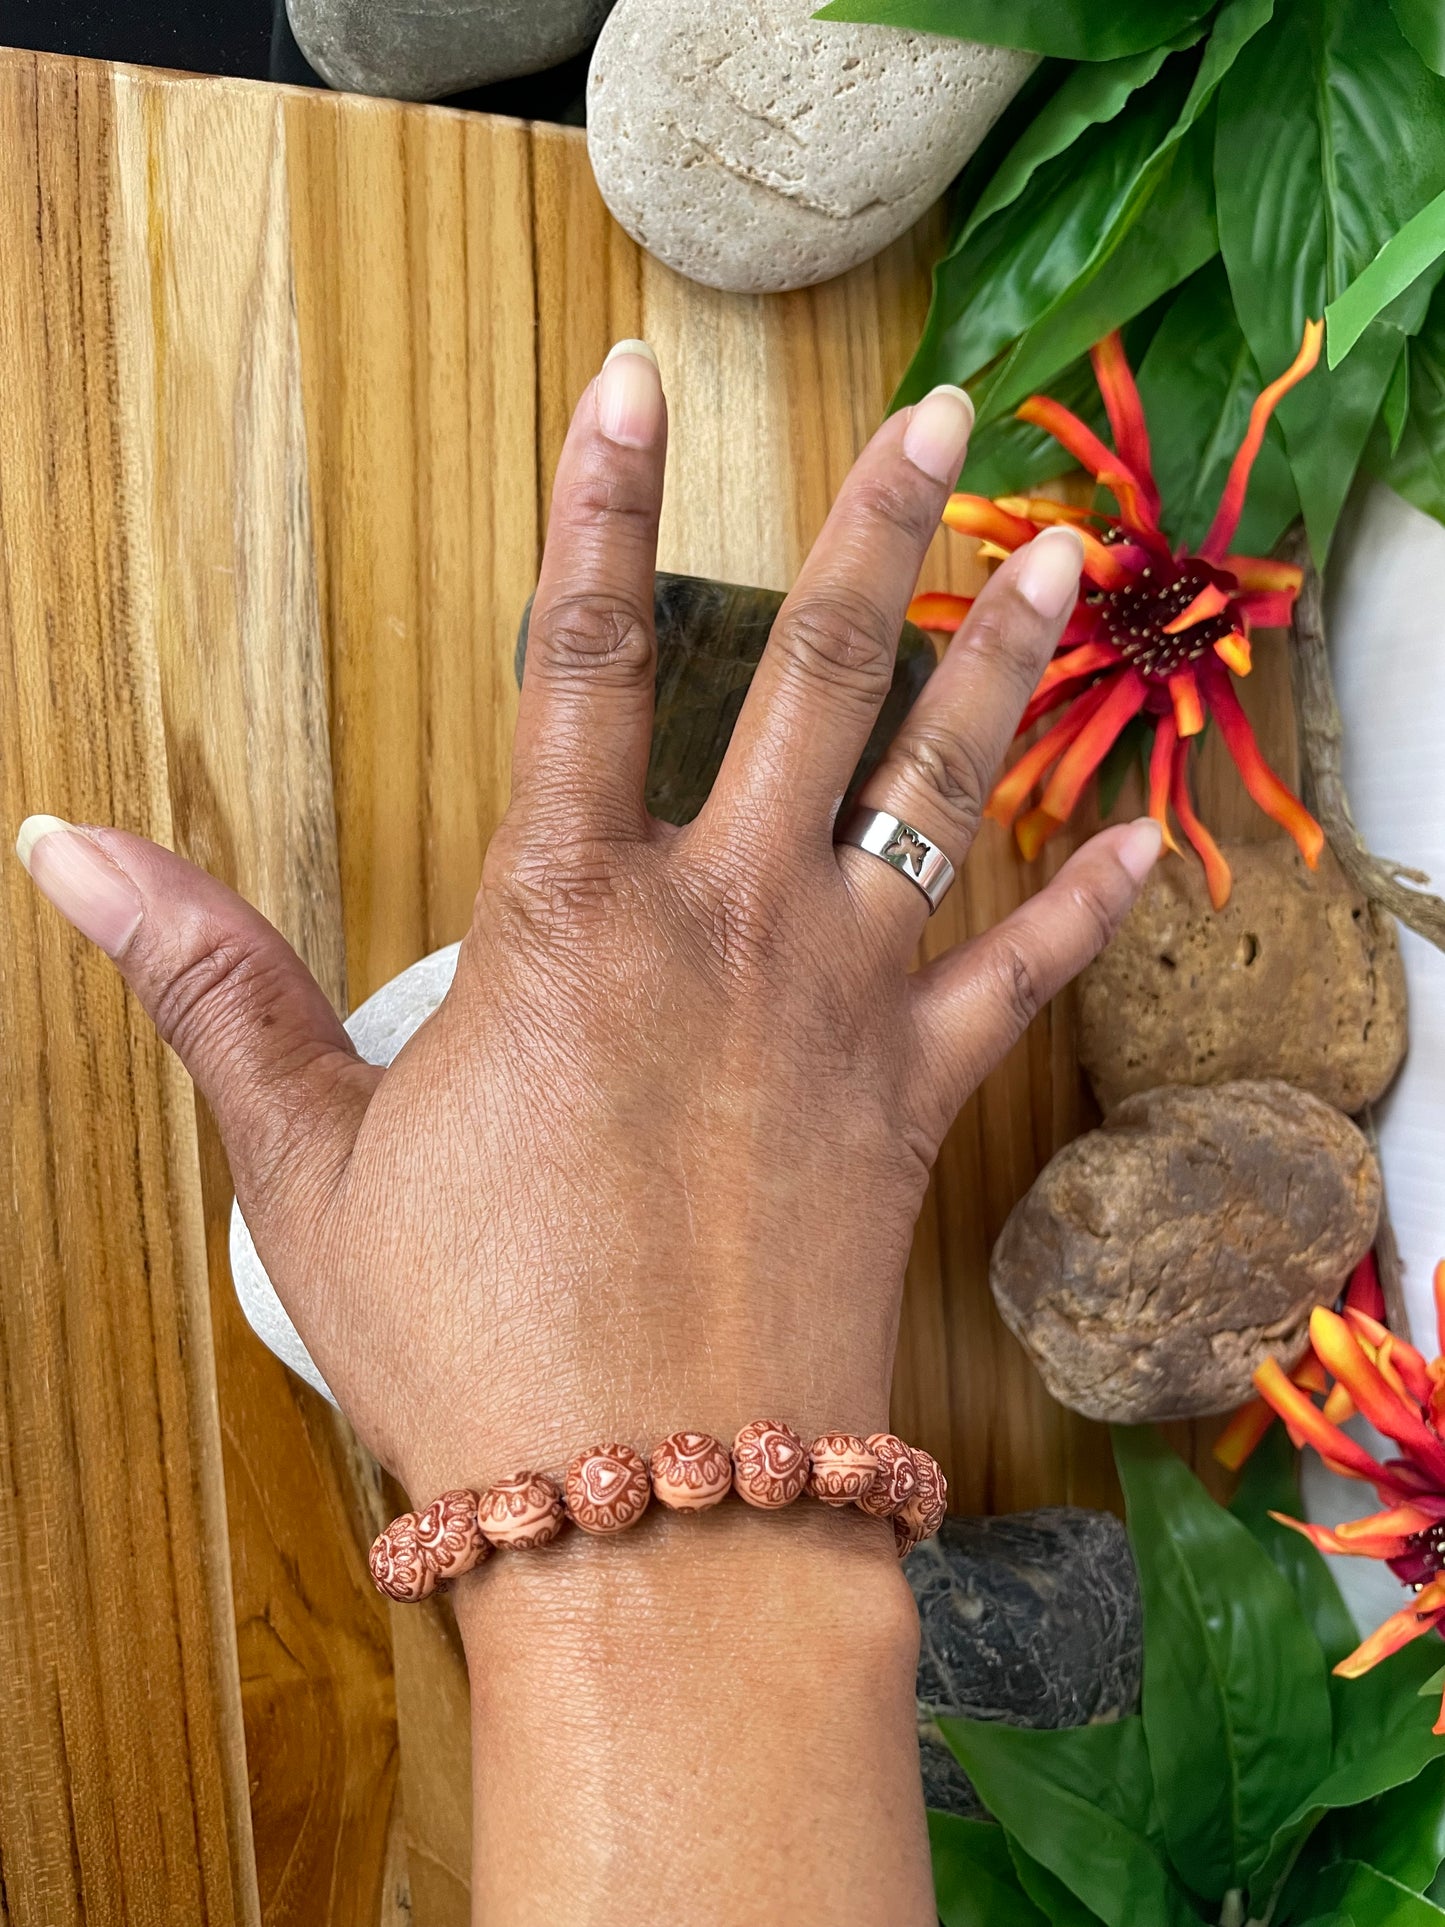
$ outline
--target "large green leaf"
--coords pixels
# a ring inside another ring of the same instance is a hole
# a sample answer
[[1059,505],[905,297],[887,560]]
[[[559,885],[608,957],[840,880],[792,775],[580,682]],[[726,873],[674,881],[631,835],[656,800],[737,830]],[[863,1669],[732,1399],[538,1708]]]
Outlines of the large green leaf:
[[1372,470],[1419,508],[1445,522],[1445,285],[1435,291],[1422,328],[1409,345],[1408,382],[1408,409],[1396,448],[1391,449],[1382,433],[1374,436],[1367,457]]
[[1402,31],[1410,41],[1421,59],[1436,73],[1445,74],[1445,9],[1440,0],[1390,0],[1395,17]]
[[1149,1758],[1138,1716],[1119,1721],[1055,1732],[1021,1729],[998,1723],[939,1717],[938,1726],[989,1809],[1028,1856],[1049,1871],[1108,1927],[1196,1927],[1197,1918],[1152,1832],[1154,1820]]
[[853,22],[874,22],[1088,61],[1103,61],[1144,51],[1208,13],[1213,0],[1063,0],[960,0],[830,0],[814,17]]
[[[1381,0],[1279,0],[1272,19],[1220,89],[1215,165],[1220,240],[1240,321],[1262,375],[1271,380],[1294,359],[1307,318],[1318,318],[1404,224],[1445,187],[1445,81],[1425,70]],[[1313,547],[1322,560],[1405,339],[1419,327],[1432,284],[1427,274],[1368,325],[1351,354],[1333,371],[1320,370],[1283,402],[1279,417]]]
[[[1019,1882],[1036,1908],[1045,1916],[1051,1927],[1101,1927],[1099,1917],[1080,1900],[1063,1881],[1024,1851],[1018,1841],[1010,1837],[1009,1848]],[[989,1923],[989,1927],[1004,1927],[1004,1923]]]
[[1435,197],[1385,244],[1371,262],[1326,309],[1328,365],[1333,369],[1349,353],[1368,325],[1445,253],[1445,192]]
[[1335,1734],[1331,1766],[1320,1782],[1279,1826],[1261,1863],[1250,1879],[1253,1911],[1263,1918],[1303,1843],[1328,1812],[1354,1807],[1414,1780],[1431,1762],[1445,1757],[1445,1740],[1431,1733],[1431,1717],[1418,1698],[1419,1687],[1437,1664],[1440,1650],[1437,1640],[1424,1637],[1387,1659],[1357,1680],[1332,1680]]
[[[1153,465],[1163,504],[1163,524],[1175,540],[1196,549],[1210,526],[1235,453],[1247,429],[1249,412],[1262,385],[1254,360],[1238,324],[1223,264],[1217,257],[1180,287],[1137,375],[1147,418],[1161,427],[1152,440]],[[1240,553],[1267,554],[1298,512],[1298,499],[1280,431],[1272,423],[1254,466],[1244,512],[1233,546]]]
[[1047,1917],[1032,1905],[1021,1886],[1001,1826],[930,1809],[928,1823],[937,1908],[944,1927],[1048,1927]]
[[940,263],[935,271],[933,300],[920,346],[900,389],[900,400],[914,400],[940,379],[967,383],[1085,277],[1093,275],[1136,218],[1163,171],[1157,157],[1168,149],[1191,86],[1186,56],[1170,60],[1155,80],[1136,94],[1129,113],[1086,129],[1066,152],[1039,166],[1018,196]]
[[1359,1634],[1325,1559],[1303,1535],[1279,1523],[1270,1513],[1304,1518],[1299,1488],[1299,1457],[1282,1424],[1274,1425],[1246,1464],[1230,1508],[1263,1548],[1290,1585],[1323,1652],[1326,1665],[1333,1667],[1359,1644]]
[[[1268,19],[1274,0],[1225,0],[1183,95],[1190,62],[1174,60],[1121,120],[1125,126],[1148,117],[1153,145],[1104,144],[1112,169],[1126,161],[1136,169],[1125,193],[1111,174],[1114,195],[1107,214],[1086,205],[1101,181],[1061,178],[1051,205],[1036,211],[1037,232],[1069,242],[1045,255],[1048,273],[1030,267],[1026,302],[1015,298],[1009,313],[1020,323],[1013,344],[974,394],[983,421],[1012,408],[1031,391],[1041,388],[1102,336],[1151,305],[1210,258],[1218,246],[1213,213],[1212,148],[1209,117],[1222,77]],[[939,270],[934,307],[920,352],[903,385],[905,398],[926,391],[919,378],[929,369],[932,324],[946,314],[945,274]],[[1062,165],[1095,150],[1087,138],[1042,173],[1052,182]],[[981,228],[976,246],[996,240],[1007,218]],[[975,309],[992,301],[991,291],[967,282]],[[958,259],[952,273],[983,271],[984,263]],[[1083,216],[1083,229],[1071,224],[1076,213]],[[1164,110],[1177,101],[1172,119]]]
[[[1075,468],[1074,458],[1046,431],[1006,414],[975,426],[959,485],[962,489],[989,496],[1023,492]],[[1097,432],[1108,433],[1105,414],[1089,358],[1084,355],[1049,382],[1049,394],[1089,423]]]
[[1301,1897],[1301,1904],[1311,1912],[1332,1904],[1356,1927],[1443,1927],[1445,1911],[1377,1869],[1359,1861],[1345,1860],[1328,1866],[1311,1881]]
[[1333,1831],[1333,1843],[1339,1855],[1368,1863],[1416,1893],[1427,1891],[1445,1859],[1445,1758],[1430,1762],[1413,1780],[1341,1815]]
[[1277,1827],[1321,1778],[1330,1757],[1330,1705],[1322,1653],[1291,1589],[1244,1525],[1212,1501],[1189,1469],[1151,1430],[1115,1428],[1115,1449],[1144,1604],[1143,1718],[1160,1809],[1172,1859],[1190,1888],[1214,1902],[1247,1879]]

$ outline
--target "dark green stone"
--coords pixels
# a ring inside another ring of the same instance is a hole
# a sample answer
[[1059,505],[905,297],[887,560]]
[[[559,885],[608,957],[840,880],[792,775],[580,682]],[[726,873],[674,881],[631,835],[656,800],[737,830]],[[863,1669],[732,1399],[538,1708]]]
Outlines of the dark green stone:
[[[658,640],[655,725],[646,788],[647,807],[657,818],[680,825],[695,816],[710,792],[754,670],[783,599],[781,593],[684,575],[658,573],[655,578],[655,617]],[[851,794],[877,764],[935,665],[934,649],[921,630],[905,622],[890,690],[849,789]],[[521,680],[531,607],[530,601],[520,623],[515,670]]]

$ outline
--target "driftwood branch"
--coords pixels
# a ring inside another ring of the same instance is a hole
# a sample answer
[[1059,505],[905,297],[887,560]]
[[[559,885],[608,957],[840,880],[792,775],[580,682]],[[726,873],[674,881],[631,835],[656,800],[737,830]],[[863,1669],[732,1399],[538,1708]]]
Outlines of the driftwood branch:
[[1372,1106],[1366,1105],[1357,1120],[1381,1168],[1382,1186],[1381,1207],[1374,1248],[1377,1270],[1385,1305],[1385,1321],[1390,1330],[1408,1338],[1410,1334],[1410,1321],[1404,1293],[1404,1267],[1389,1211],[1388,1194],[1384,1184],[1379,1139]]
[[1333,854],[1354,887],[1439,948],[1445,951],[1445,901],[1421,888],[1431,880],[1421,871],[1375,855],[1368,849],[1355,824],[1342,773],[1343,728],[1330,667],[1323,619],[1321,579],[1312,561],[1302,529],[1297,527],[1290,537],[1292,556],[1303,568],[1303,581],[1295,610],[1291,671],[1302,766],[1304,800],[1321,824]]

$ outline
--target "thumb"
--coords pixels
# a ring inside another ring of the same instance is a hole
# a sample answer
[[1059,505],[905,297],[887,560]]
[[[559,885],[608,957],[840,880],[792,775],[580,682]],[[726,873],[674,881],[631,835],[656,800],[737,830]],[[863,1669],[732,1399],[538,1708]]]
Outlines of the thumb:
[[109,955],[168,1045],[174,1049],[216,1115],[243,1211],[259,1240],[292,1218],[295,1199],[306,1198],[308,1221],[338,1183],[380,1071],[362,1062],[321,988],[281,934],[249,904],[217,880],[155,844],[117,829],[73,826],[56,817],[31,816],[18,832],[16,853],[39,890],[83,934]]

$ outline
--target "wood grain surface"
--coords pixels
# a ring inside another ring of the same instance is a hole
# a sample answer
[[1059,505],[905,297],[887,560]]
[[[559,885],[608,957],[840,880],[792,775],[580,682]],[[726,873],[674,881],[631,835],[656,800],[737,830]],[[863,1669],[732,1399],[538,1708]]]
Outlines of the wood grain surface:
[[[464,929],[485,846],[507,800],[516,622],[535,579],[551,475],[572,404],[615,338],[643,334],[659,352],[673,416],[661,566],[785,587],[888,397],[922,324],[939,215],[849,277],[792,297],[734,298],[692,286],[637,251],[604,213],[579,133],[424,108],[0,53],[0,331],[8,380],[0,416],[0,783],[10,826],[33,809],[124,825],[171,843],[264,906],[343,1006]],[[465,1927],[469,1876],[467,1688],[445,1608],[388,1615],[366,1581],[361,1554],[385,1495],[343,1426],[259,1346],[237,1312],[224,1257],[230,1186],[214,1129],[104,963],[60,925],[11,864],[0,887],[0,1025],[10,1083],[1,1126],[10,1182],[0,1205],[0,1747],[0,1918],[32,1923],[161,1921]],[[986,1256],[1008,1210],[1052,1152],[1090,1120],[1065,996],[976,1095],[945,1145],[910,1263],[895,1388],[895,1422],[943,1460],[960,1510],[1114,1500],[1104,1435],[1053,1404],[991,1307]],[[928,940],[934,951],[1005,914],[1063,860],[1065,840],[1030,868],[990,825]],[[1245,696],[1270,752],[1289,775],[1293,754],[1281,649],[1265,645]],[[1207,751],[1201,801],[1223,833],[1265,833],[1216,746]],[[970,544],[941,537],[926,577],[933,586],[974,586]]]

